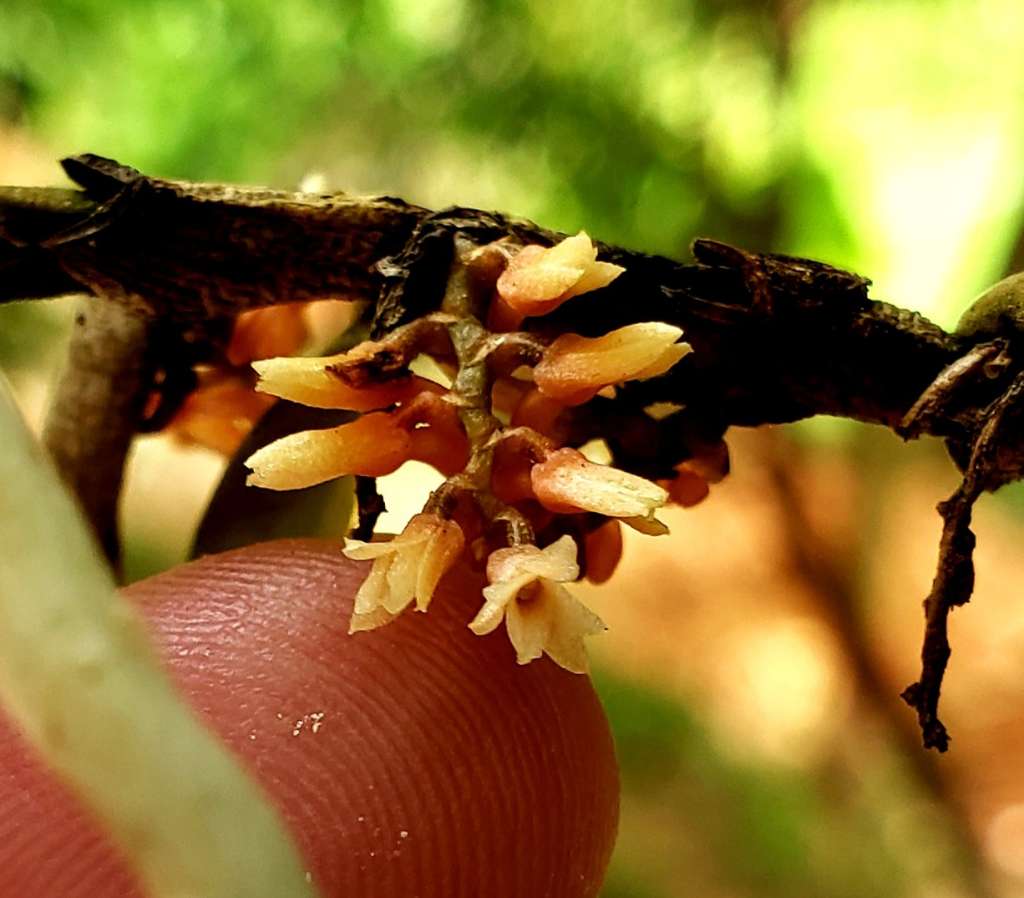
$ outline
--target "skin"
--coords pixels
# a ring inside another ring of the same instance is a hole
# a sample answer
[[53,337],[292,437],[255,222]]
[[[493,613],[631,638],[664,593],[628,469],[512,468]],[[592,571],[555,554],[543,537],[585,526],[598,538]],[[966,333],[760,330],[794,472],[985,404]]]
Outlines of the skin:
[[[246,765],[283,816],[324,898],[359,895],[368,898],[544,895],[550,898],[588,898],[597,894],[614,841],[618,812],[618,777],[610,731],[589,679],[563,671],[546,659],[519,668],[503,630],[481,639],[465,629],[480,603],[480,577],[463,567],[443,579],[428,615],[408,613],[382,631],[346,636],[352,599],[368,565],[345,560],[336,544],[309,540],[273,542],[212,556],[135,585],[124,592],[141,607],[174,680],[201,716]],[[142,898],[131,866],[73,794],[45,768],[0,710],[0,898]]]

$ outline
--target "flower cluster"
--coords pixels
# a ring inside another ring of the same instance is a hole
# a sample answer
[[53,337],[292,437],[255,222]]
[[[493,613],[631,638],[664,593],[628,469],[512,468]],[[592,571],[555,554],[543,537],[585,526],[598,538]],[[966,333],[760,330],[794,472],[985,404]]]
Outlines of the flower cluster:
[[[573,597],[564,585],[580,578],[581,556],[588,576],[598,582],[610,576],[621,549],[621,523],[652,535],[668,531],[655,512],[672,499],[693,505],[708,482],[723,473],[714,458],[698,459],[672,480],[659,483],[587,458],[571,428],[574,411],[625,382],[661,376],[690,352],[679,328],[660,322],[638,322],[594,338],[568,333],[547,340],[529,323],[572,299],[608,286],[624,269],[598,258],[592,240],[583,232],[551,247],[514,247],[504,241],[461,251],[457,263],[466,274],[435,312],[342,354],[320,358],[275,358],[255,363],[259,392],[318,407],[348,409],[363,414],[341,427],[293,434],[264,447],[249,458],[250,484],[271,489],[295,489],[348,474],[380,477],[413,458],[430,463],[448,478],[398,536],[387,542],[347,541],[347,556],[374,563],[356,598],[350,632],[386,625],[410,605],[426,612],[438,582],[464,553],[487,567],[482,608],[469,626],[478,635],[491,633],[503,622],[521,664],[546,654],[567,670],[582,672],[588,667],[583,638],[605,629],[599,618]],[[409,363],[425,352],[454,374],[450,387],[413,374]]]

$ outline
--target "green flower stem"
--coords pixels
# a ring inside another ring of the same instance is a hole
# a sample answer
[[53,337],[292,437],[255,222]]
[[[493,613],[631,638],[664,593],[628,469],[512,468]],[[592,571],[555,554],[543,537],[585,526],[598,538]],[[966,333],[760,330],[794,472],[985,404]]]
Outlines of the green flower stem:
[[136,612],[117,595],[112,578],[78,511],[24,426],[4,385],[0,387],[0,698],[41,754],[104,820],[154,898],[315,898],[302,863],[280,821],[257,787],[179,697],[161,667]]

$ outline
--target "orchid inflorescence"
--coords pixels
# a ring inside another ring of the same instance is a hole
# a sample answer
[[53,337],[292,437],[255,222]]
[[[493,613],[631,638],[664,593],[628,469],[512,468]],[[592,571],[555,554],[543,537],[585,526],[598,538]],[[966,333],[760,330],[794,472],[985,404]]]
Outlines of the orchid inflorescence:
[[[660,322],[634,323],[593,338],[565,332],[549,340],[523,323],[547,315],[567,300],[604,288],[622,273],[622,267],[600,260],[591,239],[582,232],[551,247],[521,246],[506,239],[480,246],[457,240],[455,261],[439,309],[343,353],[321,358],[280,357],[254,362],[260,392],[315,407],[354,410],[362,415],[338,427],[290,434],[248,457],[249,484],[276,490],[303,488],[343,475],[383,476],[414,459],[430,463],[447,478],[399,535],[387,542],[346,541],[345,555],[374,563],[355,600],[349,632],[373,629],[389,622],[411,605],[426,612],[439,580],[465,553],[487,569],[483,606],[469,625],[474,634],[489,634],[503,622],[521,664],[546,654],[569,671],[587,670],[584,637],[604,630],[602,620],[571,595],[564,585],[581,577],[577,554],[582,548],[589,577],[599,581],[608,578],[621,550],[621,523],[651,535],[668,532],[654,513],[672,499],[690,505],[702,498],[714,473],[695,464],[679,468],[677,479],[659,483],[589,459],[572,440],[570,412],[625,382],[661,376],[689,352],[680,328]],[[424,354],[453,375],[445,386],[413,372],[409,364]]]

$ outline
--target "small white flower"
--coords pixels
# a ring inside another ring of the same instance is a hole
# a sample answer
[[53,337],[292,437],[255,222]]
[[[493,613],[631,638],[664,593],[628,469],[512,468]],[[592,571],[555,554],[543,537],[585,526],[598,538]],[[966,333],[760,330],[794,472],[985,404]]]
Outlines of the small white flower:
[[558,664],[571,672],[584,673],[588,671],[588,660],[583,637],[603,632],[606,628],[600,618],[570,594],[562,584],[576,580],[580,574],[576,559],[576,543],[567,535],[543,549],[528,544],[494,551],[488,559],[487,572],[489,584],[483,591],[485,603],[469,626],[476,635],[484,635],[496,629],[503,620],[520,664],[525,664],[546,653]]
[[367,543],[355,540],[347,540],[344,555],[355,560],[373,560],[371,571],[357,593],[349,633],[376,628],[390,622],[415,599],[417,610],[426,612],[439,580],[454,565],[464,546],[464,536],[458,524],[431,513],[421,513],[411,519],[401,534],[389,542]]

